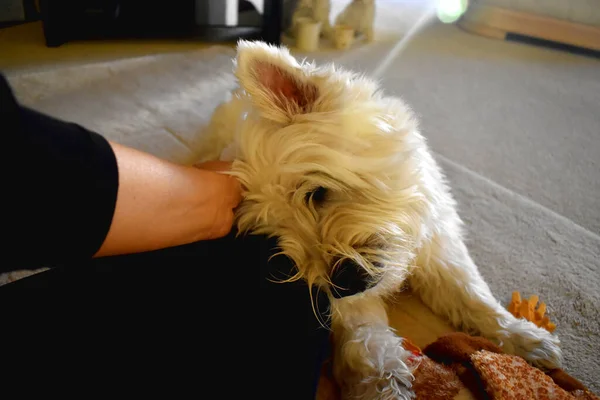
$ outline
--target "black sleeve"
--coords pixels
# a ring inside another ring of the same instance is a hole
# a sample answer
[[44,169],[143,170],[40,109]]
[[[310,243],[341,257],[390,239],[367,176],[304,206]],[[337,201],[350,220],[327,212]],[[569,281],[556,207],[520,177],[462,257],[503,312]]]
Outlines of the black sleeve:
[[91,258],[101,246],[109,230],[115,207],[118,188],[118,169],[114,152],[105,138],[78,125],[58,120],[18,104],[5,78],[0,73],[0,138],[3,184],[2,228],[4,232],[2,257],[0,261],[0,272],[22,269],[31,269],[62,262]]

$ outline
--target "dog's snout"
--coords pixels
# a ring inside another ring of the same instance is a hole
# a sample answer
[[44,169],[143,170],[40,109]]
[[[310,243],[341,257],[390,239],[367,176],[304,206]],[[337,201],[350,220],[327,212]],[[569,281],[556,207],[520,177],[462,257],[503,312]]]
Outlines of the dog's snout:
[[341,298],[353,295],[362,292],[367,289],[369,277],[362,267],[353,260],[351,259],[343,259],[337,266],[331,275],[331,281],[333,284],[332,293],[335,298]]

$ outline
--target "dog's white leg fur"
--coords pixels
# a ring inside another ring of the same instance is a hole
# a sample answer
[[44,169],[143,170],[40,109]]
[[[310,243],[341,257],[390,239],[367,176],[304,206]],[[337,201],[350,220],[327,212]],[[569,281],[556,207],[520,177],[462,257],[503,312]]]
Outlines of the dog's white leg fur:
[[335,345],[334,364],[334,373],[342,388],[343,398],[348,399],[381,400],[406,400],[415,397],[411,389],[414,370],[418,365],[409,359],[412,354],[402,347],[402,338],[397,336],[389,326],[385,305],[383,299],[366,293],[335,300],[333,304],[332,327]]
[[374,39],[374,28],[373,28],[375,13],[375,2],[371,0],[353,0],[336,18],[335,23],[352,27],[357,35],[364,35],[367,42],[372,42]]
[[332,29],[330,21],[331,0],[317,0],[314,5],[315,8],[314,13],[314,20],[321,22],[321,36],[329,39],[332,35]]
[[302,18],[310,18],[317,22],[321,22],[321,36],[328,38],[331,37],[332,29],[330,21],[331,0],[301,0],[297,5],[292,17],[291,32],[294,37],[296,34],[296,29],[298,24],[298,20]]
[[448,204],[445,208],[440,207],[437,214],[435,233],[424,245],[416,261],[417,265],[411,277],[411,286],[434,312],[446,318],[456,327],[470,333],[478,334],[498,343],[508,353],[520,356],[540,367],[551,368],[560,366],[561,356],[558,337],[528,321],[517,319],[511,314],[496,300],[488,286],[481,276],[464,243],[461,234],[461,222],[449,193],[445,190],[448,199],[440,204]]
[[366,38],[367,42],[373,42],[374,40],[374,30],[372,26],[366,28],[364,33]]
[[375,6],[374,2],[369,5],[365,7],[363,18],[364,18],[361,24],[361,33],[364,35],[367,42],[374,42],[374,26],[373,28],[375,13]]
[[214,112],[208,125],[203,130],[201,134],[201,140],[198,146],[199,151],[196,155],[196,163],[215,160],[219,159],[223,150],[233,142],[238,124],[241,118],[243,118],[246,105],[241,101],[234,97],[228,99],[217,107]]

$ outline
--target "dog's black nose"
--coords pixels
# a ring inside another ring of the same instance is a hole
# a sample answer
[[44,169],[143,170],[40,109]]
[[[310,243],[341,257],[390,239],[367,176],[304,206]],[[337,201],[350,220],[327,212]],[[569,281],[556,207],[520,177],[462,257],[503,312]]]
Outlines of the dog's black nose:
[[344,259],[335,269],[331,276],[331,280],[333,284],[332,289],[332,295],[336,298],[341,298],[353,295],[362,292],[368,288],[369,275],[353,260],[349,259]]

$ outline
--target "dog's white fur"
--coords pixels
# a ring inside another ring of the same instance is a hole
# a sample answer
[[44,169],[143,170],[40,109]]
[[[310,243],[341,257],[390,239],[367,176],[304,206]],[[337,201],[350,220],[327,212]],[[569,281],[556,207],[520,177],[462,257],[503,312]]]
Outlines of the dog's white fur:
[[335,18],[335,25],[344,25],[353,28],[356,34],[363,34],[369,42],[374,40],[374,27],[373,29],[375,14],[375,0],[352,0],[340,14]]
[[[413,397],[411,390],[413,368],[403,342],[388,325],[385,298],[394,295],[407,282],[433,311],[445,317],[457,328],[484,336],[501,345],[505,351],[519,355],[542,368],[560,365],[561,354],[557,337],[529,322],[516,319],[499,304],[482,278],[463,241],[462,224],[442,172],[432,156],[410,110],[400,99],[385,96],[371,80],[331,66],[319,67],[298,63],[286,50],[255,42],[239,42],[236,72],[241,88],[217,109],[210,124],[202,159],[216,158],[228,145],[235,144],[238,153],[231,172],[239,178],[245,189],[244,200],[238,210],[237,221],[240,230],[279,236],[281,251],[296,263],[298,272],[294,279],[303,279],[329,293],[332,289],[330,276],[341,260],[353,260],[371,277],[370,287],[362,293],[340,299],[332,298],[332,328],[336,345],[334,371],[346,398],[371,399],[408,399]],[[310,195],[318,186],[328,189],[324,199],[317,203]]]

